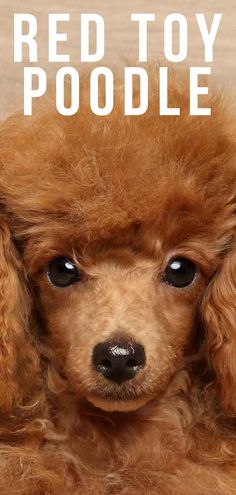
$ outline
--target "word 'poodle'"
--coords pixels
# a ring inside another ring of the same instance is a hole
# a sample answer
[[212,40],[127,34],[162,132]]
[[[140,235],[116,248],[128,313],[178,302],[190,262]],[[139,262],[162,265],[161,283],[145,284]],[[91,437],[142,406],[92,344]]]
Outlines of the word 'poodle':
[[78,116],[61,117],[46,103],[28,119],[19,114],[8,119],[0,129],[1,256],[0,265],[0,491],[2,495],[90,495],[203,495],[236,495],[236,281],[235,218],[236,158],[233,121],[221,96],[202,97],[204,105],[212,108],[212,117],[189,117],[185,77],[174,76],[169,96],[171,104],[183,108],[181,117],[160,117],[157,106],[156,81],[153,75],[148,112],[141,117],[124,117],[122,88],[117,84],[115,111],[107,117],[96,117],[89,111],[84,82],[84,101]]

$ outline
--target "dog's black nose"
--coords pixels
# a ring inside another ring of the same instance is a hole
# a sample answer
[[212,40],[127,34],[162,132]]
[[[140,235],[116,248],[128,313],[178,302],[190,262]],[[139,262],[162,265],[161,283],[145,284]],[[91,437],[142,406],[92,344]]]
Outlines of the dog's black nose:
[[107,342],[100,343],[94,348],[92,360],[96,370],[101,373],[107,379],[120,384],[127,380],[132,379],[135,375],[145,364],[146,360],[144,348],[140,345],[132,342],[125,343]]

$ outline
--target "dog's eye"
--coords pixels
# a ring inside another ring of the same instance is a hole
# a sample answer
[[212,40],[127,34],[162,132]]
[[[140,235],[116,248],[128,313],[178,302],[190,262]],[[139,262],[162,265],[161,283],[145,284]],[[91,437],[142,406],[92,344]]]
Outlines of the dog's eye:
[[185,258],[181,258],[172,259],[168,264],[164,273],[163,281],[175,287],[179,288],[183,288],[190,285],[193,281],[195,277],[197,271],[195,266],[193,262]]
[[58,257],[50,262],[48,268],[47,274],[49,279],[51,283],[57,287],[66,287],[74,284],[80,281],[82,276],[80,271],[70,259],[63,257]]

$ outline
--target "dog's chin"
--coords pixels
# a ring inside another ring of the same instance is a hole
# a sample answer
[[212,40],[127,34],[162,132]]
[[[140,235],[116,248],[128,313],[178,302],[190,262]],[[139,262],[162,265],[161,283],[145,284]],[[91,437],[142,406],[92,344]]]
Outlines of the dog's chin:
[[136,399],[130,400],[107,400],[103,398],[101,398],[97,396],[88,395],[86,398],[89,402],[95,406],[95,407],[108,412],[129,412],[137,410],[143,406],[152,399],[150,398],[152,397],[144,397]]

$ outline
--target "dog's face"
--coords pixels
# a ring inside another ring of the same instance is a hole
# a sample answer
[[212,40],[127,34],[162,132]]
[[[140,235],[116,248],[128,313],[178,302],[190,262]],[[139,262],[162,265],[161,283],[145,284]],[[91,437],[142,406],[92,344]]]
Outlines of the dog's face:
[[[43,250],[39,245],[31,278],[38,289],[40,311],[43,316],[49,343],[63,374],[78,397],[85,397],[95,405],[106,410],[126,411],[136,409],[165,390],[171,378],[183,363],[184,356],[196,351],[198,308],[206,283],[216,266],[216,261],[209,258],[211,246],[202,240],[201,245],[193,236],[188,235],[190,221],[176,218],[167,224],[150,229],[136,228],[127,233],[120,232],[119,241],[113,244],[112,239],[80,252],[80,242],[74,238],[72,247],[64,240],[60,246],[56,237],[44,241]],[[176,242],[181,230],[182,243]],[[173,226],[172,234],[167,232]],[[28,253],[34,249],[29,246]]]

